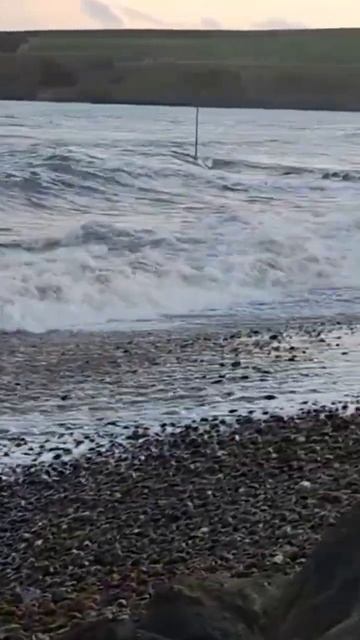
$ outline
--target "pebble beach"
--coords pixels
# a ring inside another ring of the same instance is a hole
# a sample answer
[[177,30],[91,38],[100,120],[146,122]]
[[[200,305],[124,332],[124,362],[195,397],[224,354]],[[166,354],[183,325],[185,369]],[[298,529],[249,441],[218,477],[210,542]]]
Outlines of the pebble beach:
[[[200,576],[222,573],[239,577],[262,573],[291,574],[299,568],[327,526],[359,498],[360,413],[356,397],[338,385],[341,402],[323,404],[329,391],[325,383],[313,400],[304,400],[307,388],[314,388],[314,372],[323,353],[322,379],[334,380],[329,362],[335,362],[350,382],[355,374],[356,325],[315,325],[235,330],[231,328],[173,334],[127,334],[50,336],[14,335],[2,339],[8,367],[2,367],[3,398],[1,426],[14,410],[12,389],[17,388],[18,402],[38,416],[37,439],[16,436],[15,440],[2,431],[2,457],[0,550],[1,625],[5,634],[50,636],[71,627],[72,623],[103,617],[122,617],[143,607],[156,584],[182,574]],[[71,405],[78,403],[79,414],[92,396],[99,399],[101,390],[107,400],[93,406],[93,429],[69,422],[56,436],[52,431],[39,429],[54,406],[69,404],[64,413],[71,416]],[[170,406],[179,406],[184,392],[183,379],[209,409],[200,417],[190,413],[165,419]],[[305,387],[298,387],[299,401],[286,412],[275,409],[297,379],[306,379]],[[164,418],[155,426],[144,418],[161,405],[161,386],[164,397],[173,399],[164,406]],[[137,420],[126,408],[145,389],[152,409],[146,414],[146,402],[139,402]],[[253,393],[257,383],[259,396],[246,411],[250,383]],[[104,404],[113,415],[102,419],[103,434],[97,420]],[[213,388],[223,411],[216,414],[211,407]]]

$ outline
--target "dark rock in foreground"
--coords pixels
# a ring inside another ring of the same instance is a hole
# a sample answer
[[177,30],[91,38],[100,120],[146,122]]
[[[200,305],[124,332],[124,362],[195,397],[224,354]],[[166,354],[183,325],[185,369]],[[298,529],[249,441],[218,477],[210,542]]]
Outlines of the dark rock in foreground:
[[268,579],[255,578],[243,579],[230,579],[220,577],[198,580],[188,578],[177,581],[156,591],[143,615],[137,623],[106,621],[84,625],[67,633],[66,640],[156,640],[163,638],[173,640],[358,640],[360,636],[360,504],[341,518],[336,526],[328,532],[314,551],[301,571],[294,578]]
[[336,526],[328,532],[312,554],[302,570],[295,577],[281,598],[278,616],[279,632],[273,635],[280,640],[313,640],[321,638],[325,640],[360,638],[360,505],[357,505],[352,511],[341,518]]
[[214,578],[207,580],[197,581],[188,579],[155,594],[140,624],[142,629],[175,640],[205,639],[210,640],[230,640],[238,638],[259,638],[268,625],[271,603],[275,603],[279,593],[268,581],[259,578],[224,580]]

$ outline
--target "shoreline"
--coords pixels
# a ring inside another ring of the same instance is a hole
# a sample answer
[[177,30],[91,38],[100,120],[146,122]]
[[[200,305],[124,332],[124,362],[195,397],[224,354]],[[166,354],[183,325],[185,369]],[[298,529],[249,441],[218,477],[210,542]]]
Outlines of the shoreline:
[[[0,630],[21,640],[39,635],[54,636],[80,623],[109,618],[122,619],[142,612],[156,586],[186,576],[204,581],[219,576],[234,578],[290,576],[300,569],[327,527],[359,500],[360,400],[357,387],[359,325],[356,318],[347,322],[321,320],[224,326],[198,326],[156,331],[30,334],[22,332],[0,334],[3,359],[0,373],[3,389],[0,416],[1,445],[8,442],[9,458],[2,448],[0,551]],[[318,387],[318,401],[310,393],[329,376],[330,397]],[[17,433],[10,420],[23,412],[23,426]],[[205,414],[193,412],[196,405],[206,410]],[[33,411],[42,416],[42,422],[36,423]],[[298,410],[289,411],[293,400]],[[287,409],[278,411],[278,401]],[[15,462],[22,453],[24,462]],[[138,422],[131,424],[131,414]]]
[[360,402],[357,378],[360,333],[358,323],[304,323],[243,326],[236,329],[234,325],[170,329],[157,331],[30,334],[26,333],[0,334],[0,343],[3,355],[0,371],[2,390],[0,394],[0,451],[3,467],[79,457],[95,443],[105,450],[109,442],[121,443],[130,431],[146,427],[153,434],[159,433],[161,424],[173,425],[174,430],[216,417],[228,424],[236,417],[263,419],[271,415],[290,417],[311,409],[346,403],[350,410]]
[[[255,576],[293,575],[303,564],[327,527],[359,500],[358,450],[360,445],[360,403],[357,387],[358,320],[351,321],[309,321],[237,326],[199,326],[144,332],[30,334],[21,332],[0,335],[3,359],[0,373],[3,389],[0,417],[2,445],[7,442],[8,458],[2,448],[0,551],[0,628],[22,640],[38,634],[57,635],[79,623],[108,618],[120,619],[142,612],[155,586],[185,575],[203,580],[216,575],[243,578]],[[319,393],[317,406],[310,391],[327,379],[332,396]],[[23,412],[23,426],[17,433],[10,420]],[[22,455],[24,460],[11,465],[11,455]],[[35,410],[42,416],[42,422],[35,423]],[[287,408],[283,413],[277,409],[278,401]],[[336,396],[336,407],[325,400]],[[291,401],[295,401],[298,409],[290,412]],[[131,426],[130,415],[138,420]]]
[[303,105],[299,104],[294,106],[292,103],[279,105],[259,103],[253,103],[245,104],[241,102],[235,104],[210,102],[202,104],[201,102],[197,101],[193,103],[188,101],[181,102],[134,100],[133,101],[116,99],[117,100],[105,99],[85,99],[53,97],[11,97],[0,97],[0,102],[13,102],[24,103],[84,105],[113,106],[161,107],[174,108],[187,108],[192,109],[198,107],[202,109],[220,110],[285,111],[317,112],[332,113],[360,113],[360,105],[347,107],[342,104],[340,107],[328,105]]
[[358,500],[360,491],[357,451],[360,441],[360,411],[359,407],[346,417],[338,410],[307,411],[301,417],[249,420],[248,428],[235,417],[232,425],[224,425],[221,420],[213,419],[158,436],[140,432],[129,434],[129,447],[113,442],[106,451],[97,450],[96,443],[87,454],[73,461],[31,466],[1,480],[2,512],[0,557],[2,602],[0,622],[17,626],[20,634],[58,632],[77,621],[95,619],[101,616],[120,616],[141,609],[147,600],[153,584],[182,575],[202,576],[224,573],[233,577],[247,577],[259,572],[289,575],[301,566],[325,529]]

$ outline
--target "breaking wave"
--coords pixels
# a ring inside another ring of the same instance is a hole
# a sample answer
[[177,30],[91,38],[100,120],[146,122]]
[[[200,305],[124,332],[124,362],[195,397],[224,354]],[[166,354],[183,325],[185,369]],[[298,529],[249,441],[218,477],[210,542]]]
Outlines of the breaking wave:
[[[357,277],[360,273],[359,259],[340,251],[334,238],[327,254],[320,240],[312,237],[269,235],[263,230],[252,241],[251,247],[245,243],[232,243],[227,238],[227,249],[208,258],[209,245],[204,238],[187,238],[180,235],[160,235],[150,230],[133,231],[95,222],[85,224],[60,238],[0,247],[0,329],[9,331],[23,329],[36,332],[57,329],[112,327],[116,324],[198,314],[241,312],[253,304],[262,305],[277,302],[279,311],[281,302],[292,298],[304,300],[310,293],[331,288],[333,297],[335,288],[357,284]],[[319,305],[319,292],[313,300]],[[219,236],[219,246],[225,239]]]

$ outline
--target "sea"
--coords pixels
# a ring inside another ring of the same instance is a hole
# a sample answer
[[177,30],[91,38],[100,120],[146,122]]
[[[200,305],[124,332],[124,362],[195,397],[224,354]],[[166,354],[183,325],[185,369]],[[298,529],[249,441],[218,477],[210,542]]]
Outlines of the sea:
[[198,318],[255,317],[300,317],[358,313],[359,309],[360,261],[360,114],[286,111],[202,109],[200,113],[198,162],[193,160],[195,109],[147,107],[3,102],[0,106],[0,330],[42,332],[53,330],[104,330],[194,321]]
[[[0,416],[0,440],[6,442],[30,435],[35,441],[44,433],[79,429],[80,405],[83,411],[80,425],[99,432],[109,405],[102,391],[113,378],[109,371],[100,380],[93,367],[86,393],[81,382],[81,398],[62,411],[53,399],[69,394],[61,385],[45,395],[47,344],[62,341],[64,354],[69,349],[76,353],[73,335],[95,343],[119,332],[137,338],[143,332],[154,341],[196,330],[221,332],[222,327],[274,326],[278,323],[336,323],[336,332],[353,325],[342,346],[342,366],[333,350],[313,358],[311,368],[316,380],[301,391],[301,400],[317,391],[322,402],[355,398],[360,364],[357,325],[360,307],[360,113],[201,109],[199,121],[199,156],[194,158],[195,108],[0,102],[0,334],[3,352],[0,376],[3,388]],[[189,372],[178,360],[170,365],[179,369],[164,388],[160,399],[122,394],[110,405],[113,424],[135,421],[134,415],[160,422],[165,404],[169,415],[199,415],[199,395],[201,412],[215,410],[207,395],[190,394]],[[282,409],[301,386],[305,371],[300,368],[298,378],[283,369],[281,383],[269,383],[274,396],[283,398]],[[30,365],[35,350],[38,364],[44,364],[43,384],[37,379],[36,393],[25,395],[33,372]],[[256,402],[264,382],[251,390],[251,380],[247,383],[246,410]],[[229,408],[229,391],[217,397],[216,412]],[[140,372],[131,382],[138,395],[143,379]],[[240,407],[242,394],[235,393],[234,406]],[[163,363],[162,374],[167,381],[169,368]],[[67,389],[71,384],[68,369],[65,373]],[[183,380],[180,392],[174,381]]]

